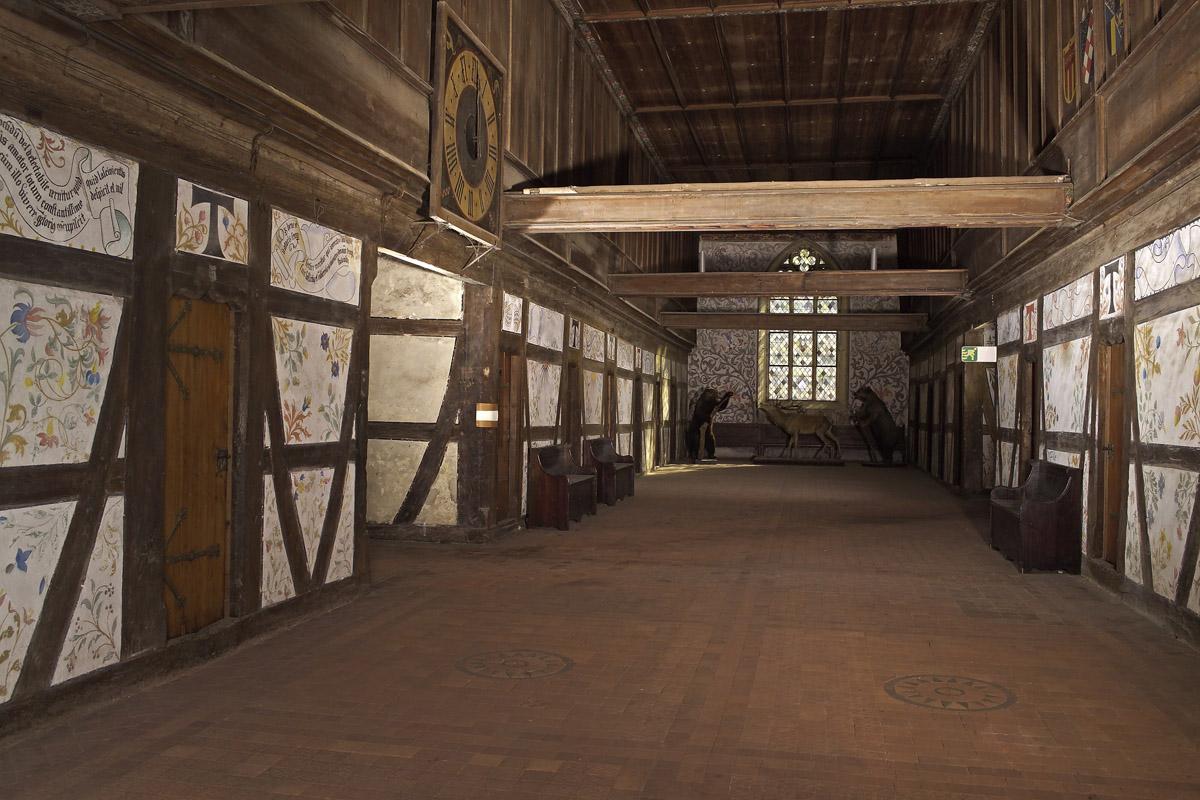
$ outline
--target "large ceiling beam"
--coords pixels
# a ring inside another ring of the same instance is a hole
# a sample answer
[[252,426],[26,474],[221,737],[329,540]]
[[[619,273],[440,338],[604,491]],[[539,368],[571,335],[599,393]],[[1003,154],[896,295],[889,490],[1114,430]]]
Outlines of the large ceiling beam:
[[703,19],[711,17],[732,16],[746,16],[785,13],[798,13],[824,11],[836,11],[919,5],[932,5],[967,2],[982,2],[986,0],[778,0],[747,4],[728,5],[718,1],[713,6],[698,2],[693,5],[674,8],[638,9],[590,12],[581,15],[581,20],[592,23],[614,23],[653,20]]
[[718,102],[698,103],[686,105],[670,104],[636,107],[633,113],[646,114],[692,112],[731,111],[755,109],[871,104],[940,102],[944,100],[943,95],[935,93],[919,93],[913,94],[849,96],[844,97],[794,98],[786,101],[782,99],[747,100],[735,102]]
[[581,233],[585,232],[891,229],[922,227],[1045,227],[1064,222],[1072,185],[1067,177],[1018,176],[993,178],[727,183],[543,188],[505,193],[505,223],[509,228],[534,233]]
[[885,313],[809,314],[779,314],[732,312],[659,312],[659,323],[667,328],[680,329],[735,329],[739,330],[850,331],[911,332],[923,331],[926,327],[927,315],[919,313]]
[[888,269],[884,270],[824,270],[808,272],[708,272],[629,274],[609,275],[609,291],[618,296],[665,297],[703,297],[728,296],[780,297],[802,295],[841,296],[956,296],[966,291],[967,275],[965,270]]

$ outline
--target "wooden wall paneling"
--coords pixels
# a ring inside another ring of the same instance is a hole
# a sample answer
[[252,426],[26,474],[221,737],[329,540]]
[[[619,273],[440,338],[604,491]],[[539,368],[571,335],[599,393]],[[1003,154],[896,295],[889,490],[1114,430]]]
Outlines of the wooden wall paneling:
[[[401,0],[400,37],[400,54],[404,63],[426,82],[431,81],[431,50],[434,26],[434,3],[429,0]],[[397,0],[374,0],[376,2],[393,3]]]
[[495,523],[495,472],[498,428],[482,429],[475,427],[475,403],[499,403],[500,351],[498,337],[500,321],[499,304],[494,301],[495,293],[491,287],[468,285],[464,287],[464,338],[466,350],[460,380],[462,387],[461,410],[462,427],[459,437],[458,506],[459,524],[469,527],[484,527]]
[[129,315],[122,324],[132,331],[129,357],[137,366],[138,390],[130,393],[129,419],[138,421],[128,427],[126,446],[126,528],[123,558],[122,637],[121,654],[125,658],[162,645],[166,642],[166,619],[162,591],[165,547],[162,526],[163,516],[167,313],[170,290],[168,266],[176,237],[174,221],[176,181],[170,175],[143,165],[140,172],[132,274],[135,287]]
[[400,39],[401,33],[401,3],[394,0],[369,0],[366,9],[365,30],[384,47],[397,56],[401,55]]
[[[82,588],[105,505],[109,473],[116,463],[125,421],[126,392],[132,371],[129,328],[122,324],[113,349],[114,362],[110,372],[109,385],[100,410],[88,465],[89,471],[67,530],[58,560],[48,585],[49,591],[32,633],[13,694],[13,698],[21,698],[45,689],[50,685]],[[125,577],[127,583],[142,573],[136,572]]]

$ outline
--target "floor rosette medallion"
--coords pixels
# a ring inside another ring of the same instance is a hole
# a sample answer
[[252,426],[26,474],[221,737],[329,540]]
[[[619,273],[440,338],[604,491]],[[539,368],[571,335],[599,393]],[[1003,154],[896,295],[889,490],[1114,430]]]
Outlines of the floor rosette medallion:
[[932,709],[958,711],[986,711],[1002,709],[1012,705],[1017,698],[1008,689],[990,682],[959,676],[925,674],[894,678],[884,685],[885,691],[893,698],[910,704]]
[[560,655],[543,651],[523,649],[514,649],[490,652],[469,656],[458,662],[458,668],[466,673],[484,677],[502,679],[518,679],[541,678],[552,676],[570,669],[573,663],[570,659]]

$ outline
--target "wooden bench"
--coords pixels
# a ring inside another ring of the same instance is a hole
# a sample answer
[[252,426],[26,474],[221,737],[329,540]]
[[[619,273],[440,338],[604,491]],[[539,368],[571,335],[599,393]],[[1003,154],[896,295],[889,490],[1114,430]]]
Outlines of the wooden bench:
[[1036,459],[1025,482],[1018,488],[996,487],[991,494],[991,544],[1023,572],[1034,570],[1058,570],[1078,574],[1081,566],[1081,532],[1082,470]]
[[569,530],[571,520],[579,522],[585,514],[596,514],[596,474],[593,468],[575,466],[569,445],[552,445],[535,449],[530,460],[530,479],[527,521],[529,527],[555,527],[561,530]]
[[598,500],[610,506],[625,497],[634,495],[635,473],[634,457],[627,455],[620,455],[616,450],[611,440],[607,438],[589,439],[589,446],[593,463],[596,467],[598,480],[597,484]]

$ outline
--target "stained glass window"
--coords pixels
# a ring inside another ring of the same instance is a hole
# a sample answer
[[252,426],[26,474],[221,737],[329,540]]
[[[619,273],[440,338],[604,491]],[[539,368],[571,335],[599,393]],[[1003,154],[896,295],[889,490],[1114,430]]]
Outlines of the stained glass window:
[[[838,333],[829,331],[771,331],[767,335],[768,399],[782,401],[837,401]],[[768,311],[774,314],[837,314],[839,310],[838,298],[821,296],[772,297],[767,303]],[[808,248],[800,248],[781,262],[779,270],[805,272],[827,268],[821,257]]]

